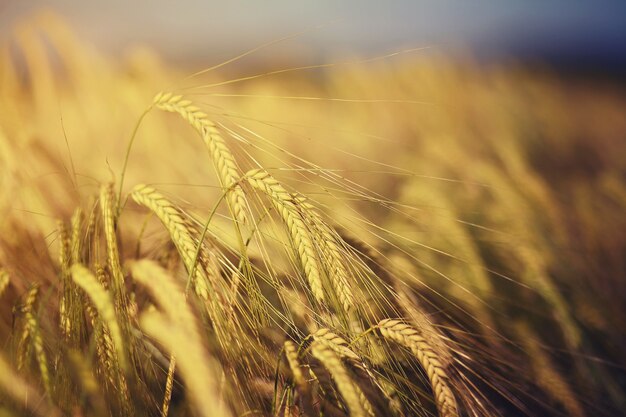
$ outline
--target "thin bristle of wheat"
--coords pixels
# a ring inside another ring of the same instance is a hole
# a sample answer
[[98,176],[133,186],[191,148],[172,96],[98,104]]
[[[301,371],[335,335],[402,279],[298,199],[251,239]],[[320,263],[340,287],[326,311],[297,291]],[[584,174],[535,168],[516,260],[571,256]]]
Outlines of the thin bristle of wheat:
[[298,211],[294,203],[291,195],[278,181],[265,171],[261,170],[253,170],[246,173],[246,178],[252,187],[263,192],[269,196],[286,224],[300,259],[312,293],[315,298],[322,304],[325,300],[320,272],[319,262],[315,252],[313,240],[308,231],[305,223]]
[[444,367],[441,362],[439,356],[425,338],[421,336],[417,330],[410,326],[398,320],[390,319],[384,319],[378,323],[377,327],[383,337],[393,341],[410,350],[420,363],[424,369],[430,381],[439,413],[443,417],[458,417],[458,411],[455,397],[450,387],[449,379]]
[[360,388],[352,379],[349,373],[343,364],[338,354],[327,344],[316,340],[311,343],[311,355],[320,362],[327,370],[334,380],[335,384],[345,403],[351,416],[358,417],[366,417],[375,415],[371,405]]
[[111,339],[114,346],[118,362],[121,369],[126,369],[126,360],[124,348],[124,343],[121,330],[117,320],[114,304],[108,291],[103,287],[95,276],[85,267],[79,264],[75,264],[71,269],[73,281],[85,292],[95,307],[102,322],[110,333]]
[[185,100],[182,96],[169,93],[158,93],[152,103],[157,108],[164,111],[178,114],[199,132],[212,157],[222,186],[229,194],[229,200],[236,219],[243,223],[247,223],[247,206],[245,196],[241,187],[237,184],[240,178],[240,173],[232,153],[214,123],[209,119],[207,114],[202,111],[189,100]]

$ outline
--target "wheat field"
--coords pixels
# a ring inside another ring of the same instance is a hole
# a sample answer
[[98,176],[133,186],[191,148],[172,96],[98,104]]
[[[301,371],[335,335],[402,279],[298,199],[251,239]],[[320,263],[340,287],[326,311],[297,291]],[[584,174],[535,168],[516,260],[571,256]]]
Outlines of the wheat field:
[[609,416],[626,415],[626,94],[611,85],[563,79],[549,71],[509,66],[488,67],[434,53],[410,53],[323,65],[310,69],[279,68],[240,76],[230,74],[227,67],[189,70],[166,62],[147,49],[135,49],[119,62],[98,53],[53,14],[43,13],[24,19],[0,48],[0,416],[165,416],[239,417],[252,416]]

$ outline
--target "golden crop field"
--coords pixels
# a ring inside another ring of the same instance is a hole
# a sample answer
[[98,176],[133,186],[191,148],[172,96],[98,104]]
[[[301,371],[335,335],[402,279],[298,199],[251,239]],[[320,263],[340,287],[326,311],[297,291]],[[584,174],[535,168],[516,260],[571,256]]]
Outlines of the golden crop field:
[[228,65],[190,70],[165,61],[149,49],[137,49],[118,61],[97,52],[53,14],[41,13],[22,21],[0,47],[0,416],[193,416],[204,417],[289,416],[605,416],[626,414],[626,91],[610,82],[560,77],[554,72],[511,65],[487,66],[433,52],[414,51],[369,59],[355,59],[298,69],[279,65],[258,73],[232,75]]

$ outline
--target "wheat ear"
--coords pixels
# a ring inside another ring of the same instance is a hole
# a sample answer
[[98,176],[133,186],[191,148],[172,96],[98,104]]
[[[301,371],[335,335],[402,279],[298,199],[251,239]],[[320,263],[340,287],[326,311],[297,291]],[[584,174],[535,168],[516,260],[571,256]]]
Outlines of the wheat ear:
[[215,408],[221,401],[217,395],[216,377],[219,365],[207,355],[203,348],[196,321],[181,291],[173,280],[163,268],[151,261],[142,260],[132,264],[131,268],[134,279],[147,288],[165,313],[152,312],[144,313],[141,317],[140,322],[145,331],[160,343],[175,357],[193,402],[202,416],[230,416],[229,412],[223,407]]
[[216,281],[217,277],[208,277],[205,270],[200,263],[200,259],[196,259],[197,248],[197,244],[194,240],[189,226],[182,211],[179,209],[164,196],[153,188],[146,185],[141,184],[134,187],[131,195],[135,202],[153,211],[168,231],[183,260],[187,271],[194,271],[192,281],[196,294],[202,299],[207,300],[210,298],[209,287],[208,283],[210,278]]
[[384,319],[378,323],[376,327],[384,338],[391,340],[409,349],[418,360],[424,369],[430,381],[439,413],[443,417],[458,417],[458,412],[455,398],[449,384],[449,379],[441,362],[439,356],[425,338],[421,336],[417,330],[410,326],[398,320],[390,319]]
[[10,282],[10,278],[8,272],[3,269],[0,269],[0,298],[8,286]]
[[116,234],[116,198],[112,183],[102,185],[100,193],[100,207],[103,219],[105,239],[106,239],[108,263],[112,274],[113,291],[116,310],[121,314],[126,313],[127,304],[124,283],[124,279],[119,258],[119,253]]
[[334,380],[335,384],[345,403],[351,416],[358,417],[364,417],[373,416],[374,413],[371,405],[358,385],[352,379],[337,353],[326,343],[314,340],[311,345],[311,355],[319,361],[328,371]]
[[562,405],[569,415],[573,417],[584,417],[585,413],[575,394],[572,390],[568,382],[559,372],[555,367],[549,355],[543,348],[537,340],[530,327],[526,323],[520,322],[516,325],[517,333],[522,340],[527,354],[530,359],[530,364],[536,376],[536,383],[555,400]]
[[174,355],[170,355],[170,361],[167,375],[163,401],[161,415],[163,417],[167,417],[171,400],[175,372],[176,366],[176,360]]
[[34,309],[38,297],[40,286],[34,283],[27,292],[21,311],[24,315],[24,326],[18,346],[18,370],[22,369],[25,365],[29,352],[29,347],[28,342],[30,341],[35,353],[35,357],[41,376],[45,391],[49,395],[51,395],[51,385],[50,374],[42,336]]
[[50,403],[45,401],[40,394],[33,389],[19,374],[15,372],[7,361],[0,354],[0,388],[16,401],[19,404],[23,404],[30,412],[33,415],[41,417],[56,417],[61,415],[60,411]]
[[189,100],[183,99],[182,95],[176,95],[161,92],[156,95],[152,105],[161,110],[178,114],[197,130],[205,143],[211,155],[224,191],[228,190],[230,203],[236,219],[243,223],[247,223],[247,206],[244,192],[237,183],[241,177],[234,157],[214,123],[208,119],[208,115],[202,111]]
[[75,283],[86,293],[94,305],[102,322],[110,333],[117,357],[117,361],[122,369],[126,369],[126,361],[124,347],[124,343],[121,330],[117,320],[115,311],[114,304],[108,291],[103,287],[95,276],[85,267],[79,264],[76,264],[71,267],[72,278]]
[[336,234],[326,222],[312,204],[308,202],[304,196],[297,194],[293,196],[295,206],[300,208],[301,215],[309,221],[312,233],[315,235],[315,240],[320,248],[328,274],[336,294],[345,311],[351,310],[354,305],[354,295],[350,286],[350,278],[346,264],[346,260],[340,248]]
[[81,225],[84,217],[82,209],[79,207],[75,209],[75,210],[71,218],[70,250],[71,258],[71,263],[80,263],[80,256],[82,248],[81,245]]
[[287,340],[284,344],[284,351],[294,382],[297,387],[301,388],[306,386],[306,381],[303,373],[301,368],[301,364],[298,355],[298,351],[296,346],[294,342]]
[[286,224],[297,251],[310,287],[312,293],[317,300],[322,304],[325,300],[320,272],[319,262],[315,252],[313,240],[307,229],[306,225],[295,205],[291,195],[278,181],[265,171],[261,170],[251,170],[246,175],[247,180],[253,188],[261,191],[269,196]]
[[359,356],[350,348],[347,341],[327,328],[321,328],[312,334],[312,335],[315,340],[326,345],[342,358],[350,359],[359,362],[360,360]]

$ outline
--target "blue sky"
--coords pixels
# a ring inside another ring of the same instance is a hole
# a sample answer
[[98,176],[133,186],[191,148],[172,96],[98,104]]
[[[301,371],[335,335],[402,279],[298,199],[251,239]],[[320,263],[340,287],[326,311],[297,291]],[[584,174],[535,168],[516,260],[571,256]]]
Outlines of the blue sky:
[[122,53],[130,44],[149,44],[169,59],[221,59],[264,42],[307,29],[311,29],[297,38],[265,51],[266,58],[273,53],[299,55],[297,53],[334,56],[351,52],[363,55],[380,54],[396,49],[425,46],[447,51],[469,48],[481,57],[499,57],[538,58],[602,66],[626,66],[626,1],[539,1],[451,0],[429,1],[420,0],[376,1],[372,0],[316,1],[237,1],[111,0],[107,1],[33,0],[0,0],[0,35],[6,36],[12,22],[31,11],[44,6],[62,13],[82,35],[112,54]]

